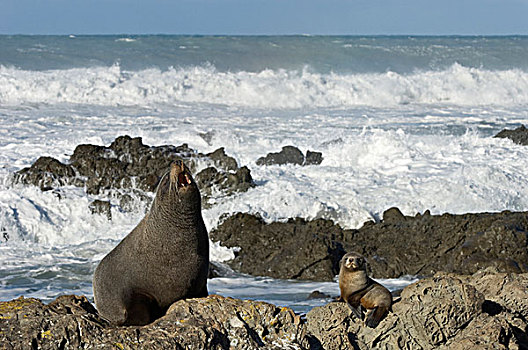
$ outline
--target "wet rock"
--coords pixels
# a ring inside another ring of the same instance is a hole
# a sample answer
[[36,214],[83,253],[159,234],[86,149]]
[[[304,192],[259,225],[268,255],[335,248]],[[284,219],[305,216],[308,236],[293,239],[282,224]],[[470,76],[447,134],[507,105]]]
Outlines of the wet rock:
[[237,192],[242,192],[246,191],[250,188],[255,186],[248,168],[244,166],[235,172],[225,172],[217,170],[215,167],[209,167],[196,174],[195,179],[201,191],[202,197],[204,197],[207,203],[207,198],[225,191],[230,194]]
[[284,146],[280,152],[276,153],[270,153],[265,157],[259,158],[256,162],[257,165],[276,165],[293,164],[302,165],[304,162],[304,156],[301,151],[297,148],[293,146]]
[[331,296],[327,294],[316,290],[310,293],[307,298],[308,300],[317,299],[327,299],[331,298]]
[[276,222],[267,224],[259,217],[248,214],[238,213],[228,218],[214,230],[210,231],[210,238],[214,241],[220,241],[224,246],[241,248],[234,259],[226,263],[235,270],[253,275],[263,275],[277,278],[331,281],[339,270],[339,260],[345,252],[342,245],[333,238],[336,234],[341,235],[342,229],[330,221],[321,219],[310,221],[299,219],[292,219],[285,223]]
[[509,138],[515,143],[522,145],[528,145],[528,129],[523,125],[522,125],[516,129],[512,130],[505,129],[499,132],[495,137],[498,138]]
[[306,154],[304,165],[320,165],[323,159],[322,154],[321,152],[313,152],[308,150]]
[[89,178],[86,184],[88,193],[99,193],[104,189],[136,187],[148,191],[154,191],[160,178],[167,170],[172,162],[177,159],[184,160],[191,170],[195,170],[195,158],[199,156],[197,152],[189,148],[186,143],[176,147],[169,145],[152,147],[143,144],[140,137],[132,138],[128,136],[120,136],[113,141],[109,147],[90,145],[78,145],[70,159],[71,165],[83,176]]
[[74,181],[75,171],[71,165],[66,165],[55,159],[50,157],[41,157],[29,168],[24,168],[17,173],[18,182],[25,184],[32,184],[41,188],[42,189],[70,184]]
[[[198,160],[202,163],[210,164],[215,173],[206,172],[202,177],[201,188],[203,193],[210,194],[214,191],[223,195],[229,195],[235,192],[245,191],[254,186],[249,169],[245,167],[239,168],[235,159],[227,155],[223,147],[206,155],[200,153],[190,148],[185,144],[178,146],[167,145],[161,146],[150,146],[144,145],[140,137],[132,138],[128,136],[120,136],[113,141],[110,146],[84,145],[77,146],[69,160],[69,164],[64,164],[55,159],[48,157],[41,157],[30,167],[21,170],[15,174],[15,182],[39,186],[43,189],[50,189],[54,187],[66,185],[84,186],[88,194],[100,194],[123,189],[139,190],[153,192],[162,176],[169,168],[171,163],[177,159],[184,160],[191,172],[195,173]],[[126,194],[118,191],[119,196]],[[123,204],[123,208],[132,206]]]
[[284,146],[280,152],[276,153],[270,153],[265,157],[259,158],[256,162],[257,165],[282,165],[286,164],[303,165],[317,165],[321,163],[323,159],[321,152],[317,152],[307,151],[306,158],[303,154],[297,147],[291,146]]
[[111,208],[111,203],[108,201],[99,200],[95,200],[90,203],[89,208],[92,214],[99,214],[104,215],[110,220],[112,219]]
[[236,214],[227,219],[209,234],[211,238],[225,246],[241,248],[234,259],[228,262],[233,269],[244,273],[281,278],[293,278],[329,281],[338,273],[339,261],[346,251],[356,251],[368,258],[370,274],[376,278],[392,278],[410,275],[431,276],[440,271],[460,273],[473,273],[488,267],[494,267],[503,272],[528,272],[528,214],[524,212],[485,213],[457,215],[431,215],[427,212],[413,217],[403,215],[399,209],[392,208],[383,213],[383,220],[377,223],[370,222],[359,229],[345,230],[328,220],[319,219],[311,221],[300,219],[291,219],[287,222],[266,223],[258,217],[248,214]]
[[148,325],[140,327],[111,327],[101,318],[85,297],[73,296],[61,296],[47,306],[39,300],[22,298],[7,302],[0,302],[0,347],[7,349],[77,349],[82,348],[135,349],[242,349],[281,348],[300,349],[304,338],[304,326],[300,318],[287,308],[279,308],[268,303],[233,299],[214,295],[204,298],[181,300],[172,305],[165,316]]
[[474,273],[483,268],[494,266],[504,272],[528,272],[528,214],[523,212],[515,213],[507,211],[500,213],[486,213],[455,215],[450,214],[436,215],[425,214],[421,216],[412,217],[404,216],[392,209],[384,214],[383,220],[379,223],[354,230],[352,236],[344,236],[345,242],[350,244],[354,250],[359,250],[368,257],[370,267],[374,276],[383,277],[397,277],[405,275],[415,275],[430,276],[440,271],[460,273]]
[[489,269],[472,275],[439,274],[408,286],[401,292],[401,299],[393,304],[392,310],[375,329],[366,327],[361,320],[351,317],[351,312],[345,303],[331,302],[324,306],[313,308],[303,319],[288,308],[280,308],[269,303],[229,298],[213,295],[203,298],[181,300],[171,305],[166,315],[148,325],[139,327],[113,327],[101,318],[85,296],[64,295],[47,305],[38,300],[21,298],[0,303],[0,347],[4,349],[67,349],[90,348],[153,349],[309,349],[313,350],[326,349],[526,349],[528,345],[528,274],[516,274],[498,273]]
[[222,169],[226,171],[237,171],[238,167],[238,165],[236,161],[233,157],[228,156],[225,152],[225,149],[222,147],[212,152],[205,155],[214,161],[216,167]]
[[219,262],[214,261],[210,261],[209,265],[209,269],[208,278],[210,279],[219,277],[234,276],[235,272],[227,265]]
[[[441,274],[431,278],[422,280],[405,288],[401,295],[401,300],[393,305],[393,311],[387,315],[375,329],[367,328],[360,320],[350,318],[351,313],[345,303],[330,303],[322,307],[316,307],[307,314],[307,330],[313,349],[415,349],[469,349],[493,348],[500,349],[522,349],[528,346],[527,330],[528,325],[522,309],[528,296],[528,290],[525,286],[528,281],[528,274],[489,274],[483,279],[481,275],[463,276]],[[489,314],[487,306],[492,299],[495,304],[495,311]],[[514,308],[508,304],[509,300],[518,301]]]
[[405,221],[405,217],[402,213],[398,208],[393,207],[386,210],[383,214],[383,219],[384,223],[397,223],[403,221]]

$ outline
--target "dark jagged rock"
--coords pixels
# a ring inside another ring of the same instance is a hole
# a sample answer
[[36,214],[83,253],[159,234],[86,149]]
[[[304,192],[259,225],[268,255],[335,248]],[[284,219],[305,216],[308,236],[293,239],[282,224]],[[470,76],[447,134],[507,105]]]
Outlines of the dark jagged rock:
[[383,213],[383,222],[386,223],[396,223],[400,222],[405,221],[405,217],[402,213],[398,208],[393,207],[387,210]]
[[15,174],[15,182],[37,185],[43,189],[66,185],[85,186],[87,193],[92,194],[99,194],[111,190],[127,189],[147,191],[154,191],[161,177],[169,168],[171,163],[177,159],[184,160],[191,172],[195,172],[198,160],[210,164],[215,176],[206,171],[201,177],[208,180],[201,183],[201,189],[204,194],[211,194],[213,190],[228,195],[234,192],[245,191],[254,185],[248,167],[239,168],[235,159],[227,155],[223,147],[206,155],[200,153],[190,148],[185,144],[178,146],[167,145],[161,146],[150,146],[144,145],[140,137],[132,138],[128,136],[120,136],[113,141],[110,146],[84,145],[77,146],[69,160],[69,164],[64,164],[55,159],[48,157],[41,157],[30,167],[21,170]]
[[509,138],[515,143],[522,145],[528,145],[528,129],[523,125],[522,125],[516,129],[512,130],[505,129],[499,132],[495,137],[498,138]]
[[104,215],[110,220],[112,219],[111,208],[111,204],[109,201],[95,200],[91,203],[90,202],[89,209],[90,209],[92,214],[99,214]]
[[308,300],[315,299],[327,299],[331,298],[331,296],[327,294],[316,290],[310,293],[307,298]]
[[[504,272],[528,272],[528,214],[524,212],[513,212],[466,214],[460,215],[445,214],[438,216],[427,213],[413,217],[401,216],[391,209],[383,214],[383,222],[353,231],[351,236],[344,236],[345,241],[351,245],[353,250],[357,250],[369,257],[369,263],[374,275],[380,277],[398,277],[404,275],[417,275],[430,276],[439,271],[462,273],[473,273],[483,268],[493,266]],[[387,214],[389,220],[384,220]]]
[[30,168],[24,168],[17,173],[19,182],[26,184],[32,184],[39,187],[44,190],[57,186],[62,186],[70,183],[74,178],[76,174],[74,168],[70,165],[66,165],[55,159],[50,157],[39,157]]
[[268,303],[227,298],[215,295],[204,298],[181,300],[171,305],[165,316],[148,325],[140,327],[111,327],[100,317],[86,298],[77,296],[61,296],[47,306],[37,299],[18,299],[7,302],[0,302],[0,347],[4,349],[71,349],[90,348],[123,349],[240,349],[280,348],[300,349],[304,339],[304,325],[299,317],[290,309],[277,307]]
[[227,265],[226,264],[214,261],[210,261],[209,265],[209,269],[208,278],[209,279],[220,277],[234,276],[236,273]]
[[265,157],[259,158],[256,162],[257,165],[276,165],[293,164],[302,165],[304,162],[304,156],[301,151],[297,148],[293,146],[284,146],[280,152],[276,153],[270,153]]
[[213,152],[206,154],[206,156],[213,160],[216,166],[216,167],[229,171],[237,171],[238,167],[238,165],[236,161],[233,157],[228,156],[225,152],[225,149],[222,147]]
[[248,168],[244,166],[235,172],[223,172],[219,171],[214,167],[209,167],[196,174],[195,179],[201,191],[202,196],[206,198],[212,196],[216,192],[225,191],[229,193],[239,192],[243,192],[254,186],[254,184]]
[[306,154],[304,165],[320,165],[323,159],[322,154],[321,152],[313,152],[308,150]]
[[318,152],[307,151],[306,158],[303,154],[297,147],[291,146],[284,146],[280,152],[276,153],[270,153],[265,157],[259,158],[256,162],[257,165],[282,165],[286,164],[303,165],[317,165],[321,163],[323,159],[322,153]]
[[176,147],[169,145],[152,147],[143,144],[140,137],[132,138],[128,136],[120,136],[113,141],[109,147],[90,145],[78,145],[70,159],[71,165],[83,176],[88,178],[86,184],[88,193],[98,194],[103,190],[115,188],[125,188],[136,187],[148,191],[154,191],[160,178],[167,170],[172,162],[177,159],[185,160],[192,172],[195,168],[195,158],[200,156],[197,152],[191,149],[185,144]]
[[314,350],[361,349],[527,349],[528,342],[528,274],[509,274],[486,270],[473,275],[438,274],[408,286],[401,292],[401,299],[393,304],[392,310],[375,329],[366,327],[362,321],[352,318],[350,309],[343,302],[331,302],[324,306],[312,308],[304,319],[286,307],[280,308],[269,303],[235,299],[214,295],[203,298],[180,300],[171,305],[166,315],[146,326],[115,327],[102,320],[85,296],[63,295],[47,305],[36,299],[17,299],[0,303],[0,349],[78,349],[82,348],[127,349],[306,349]]
[[292,219],[285,223],[276,222],[267,224],[261,219],[253,215],[239,213],[228,218],[216,229],[210,232],[211,239],[229,247],[241,247],[240,252],[236,253],[235,259],[227,263],[235,270],[253,275],[264,275],[276,278],[290,279],[325,280],[330,281],[339,272],[339,260],[345,252],[341,243],[334,239],[334,235],[342,235],[342,229],[330,221],[321,219],[312,221],[308,221],[301,219]]
[[439,216],[426,213],[413,217],[405,216],[396,208],[392,208],[383,213],[383,220],[378,223],[369,222],[359,229],[345,230],[328,220],[319,219],[311,221],[300,219],[291,219],[287,222],[275,222],[267,224],[257,217],[249,214],[238,214],[231,216],[210,233],[211,239],[225,246],[241,248],[234,259],[228,262],[231,267],[240,272],[277,278],[292,278],[331,281],[338,272],[339,260],[346,251],[355,251],[367,257],[371,274],[377,278],[392,278],[407,275],[431,276],[440,271],[460,273],[473,273],[487,267],[496,267],[500,272],[528,272],[528,214],[523,212],[486,213],[457,215],[445,214]]

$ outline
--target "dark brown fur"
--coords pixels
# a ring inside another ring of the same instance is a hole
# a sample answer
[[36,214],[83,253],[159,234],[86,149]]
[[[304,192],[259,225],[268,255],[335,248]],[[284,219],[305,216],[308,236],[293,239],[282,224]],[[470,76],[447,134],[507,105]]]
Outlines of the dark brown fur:
[[172,303],[183,298],[202,297],[207,296],[207,280],[209,261],[209,242],[207,233],[201,214],[201,200],[199,191],[187,167],[179,160],[172,164],[170,171],[160,181],[152,207],[143,219],[99,264],[94,274],[93,287],[96,306],[100,314],[114,325],[143,325],[149,323],[163,315]]
[[389,291],[379,283],[373,280],[367,275],[365,258],[361,255],[353,252],[344,255],[340,262],[339,285],[341,293],[340,300],[347,302],[355,317],[363,319],[362,307],[368,311],[365,322],[368,327],[375,328],[390,309],[392,304],[392,297]]

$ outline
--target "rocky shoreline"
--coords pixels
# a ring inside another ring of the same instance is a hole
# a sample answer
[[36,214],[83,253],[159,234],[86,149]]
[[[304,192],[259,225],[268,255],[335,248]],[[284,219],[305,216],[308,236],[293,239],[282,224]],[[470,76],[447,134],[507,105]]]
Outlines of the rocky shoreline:
[[[145,327],[111,327],[101,317],[84,296],[61,296],[48,305],[37,299],[18,299],[0,303],[0,345],[6,349],[65,349],[74,348],[155,349],[163,348],[246,349],[268,348],[307,349],[491,348],[528,349],[528,212],[515,212],[430,215],[429,211],[413,216],[404,216],[398,208],[388,208],[379,222],[368,221],[360,229],[344,229],[330,220],[293,218],[285,222],[266,222],[257,215],[238,213],[223,218],[218,226],[210,232],[210,239],[227,247],[239,247],[234,259],[225,263],[236,272],[282,279],[332,281],[338,272],[340,258],[348,251],[358,251],[369,260],[369,273],[376,278],[397,278],[405,275],[420,276],[421,280],[405,288],[389,314],[374,331],[352,318],[346,304],[336,302],[312,309],[307,315],[299,315],[288,309],[262,302],[235,299],[214,295],[200,299],[181,300],[172,305],[165,316]],[[148,192],[153,191],[168,165],[175,159],[183,159],[193,172],[202,192],[204,206],[212,205],[208,200],[219,193],[226,197],[255,187],[249,168],[240,165],[221,148],[205,155],[184,145],[147,146],[140,139],[121,135],[108,146],[79,145],[66,163],[47,157],[41,157],[30,167],[21,170],[14,175],[14,183],[39,186],[44,192],[65,185],[84,187],[87,193],[117,198],[122,209],[127,210],[133,200],[149,201]],[[295,147],[287,146],[277,153],[271,153],[256,160],[262,166],[288,164],[317,166],[323,159],[322,153],[309,151],[305,155]],[[527,144],[528,130],[522,127],[513,131],[503,131],[495,137],[507,137],[520,144]],[[90,212],[111,218],[110,202],[103,199],[90,203]],[[213,265],[211,276],[221,276],[225,271]]]
[[422,280],[406,287],[388,315],[375,329],[368,328],[352,316],[345,303],[333,302],[313,309],[305,316],[295,314],[291,309],[262,302],[229,298],[213,295],[203,298],[183,300],[174,303],[163,317],[148,325],[140,327],[114,327],[107,324],[84,296],[69,295],[60,297],[46,305],[39,300],[22,298],[0,303],[0,343],[4,349],[170,349],[373,349],[430,349],[434,348],[465,349],[526,349],[528,345],[528,274],[498,273],[491,268],[472,275],[439,274]]

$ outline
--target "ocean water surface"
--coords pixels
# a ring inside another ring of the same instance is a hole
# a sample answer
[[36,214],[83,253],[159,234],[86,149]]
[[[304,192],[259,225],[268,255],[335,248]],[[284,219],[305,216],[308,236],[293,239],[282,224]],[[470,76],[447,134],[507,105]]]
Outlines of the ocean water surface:
[[[92,296],[91,277],[98,262],[142,219],[145,207],[127,213],[112,203],[112,220],[91,214],[87,204],[98,198],[70,185],[44,193],[37,188],[12,184],[13,173],[32,164],[39,156],[51,156],[65,162],[79,143],[108,145],[119,135],[141,136],[145,145],[185,144],[204,153],[223,147],[239,164],[248,166],[257,186],[245,193],[214,199],[215,204],[202,212],[208,230],[216,227],[222,214],[240,212],[259,213],[267,222],[295,217],[331,219],[347,228],[359,228],[366,220],[379,220],[384,210],[397,205],[406,216],[430,210],[432,214],[512,210],[528,211],[528,149],[509,140],[492,138],[498,131],[528,123],[528,37],[340,37],[318,36],[253,37],[191,36],[0,36],[0,263],[0,300],[33,296],[48,301],[67,292]],[[268,301],[304,312],[329,300],[305,300],[310,291],[319,290],[334,296],[340,293],[336,282],[287,281],[236,275],[209,280],[209,291],[230,296]],[[257,166],[255,160],[286,145],[323,153],[323,163],[316,166]],[[216,243],[211,243],[211,259],[220,262],[230,259],[234,252]],[[393,290],[412,282],[412,277],[380,281]],[[202,133],[209,133],[212,139],[204,140]]]

